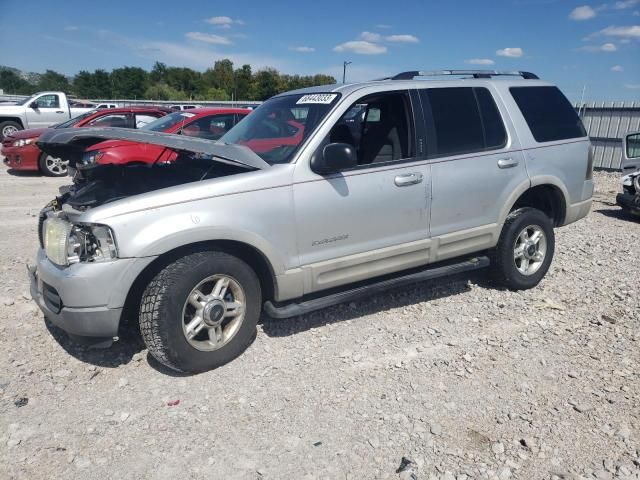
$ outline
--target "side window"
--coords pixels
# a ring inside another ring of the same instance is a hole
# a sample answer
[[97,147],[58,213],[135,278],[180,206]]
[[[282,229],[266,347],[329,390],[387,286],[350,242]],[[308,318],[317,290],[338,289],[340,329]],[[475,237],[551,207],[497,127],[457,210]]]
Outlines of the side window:
[[60,106],[59,96],[54,94],[44,95],[39,97],[36,101],[38,108],[59,108]]
[[353,146],[357,154],[359,165],[381,163],[413,157],[415,155],[413,146],[414,142],[413,118],[408,91],[377,94],[361,99],[352,105],[333,127],[329,135],[328,143],[346,143]]
[[540,143],[545,142],[585,137],[586,132],[579,117],[570,103],[557,87],[549,86],[541,87],[510,87],[510,92],[524,117],[535,140]]
[[130,127],[129,118],[128,114],[112,114],[110,115],[104,115],[97,118],[89,122],[84,126],[88,127],[109,127],[128,128]]
[[185,135],[212,140],[216,140],[220,138],[229,130],[234,126],[234,114],[223,114],[204,117],[194,121],[189,124],[182,129],[181,133]]
[[427,146],[430,156],[441,156],[462,154],[500,148],[506,144],[506,131],[501,117],[490,92],[484,88],[461,87],[424,89],[420,92],[424,107],[427,126],[429,132]]
[[157,119],[159,117],[146,114],[135,114],[135,128],[140,128],[153,121]]

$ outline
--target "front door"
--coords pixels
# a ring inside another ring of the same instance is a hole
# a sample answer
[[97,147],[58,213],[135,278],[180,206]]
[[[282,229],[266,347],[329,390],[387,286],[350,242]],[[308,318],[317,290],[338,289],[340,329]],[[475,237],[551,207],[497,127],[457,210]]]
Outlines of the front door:
[[61,107],[60,98],[58,94],[42,94],[31,102],[32,107],[28,104],[26,115],[28,124],[28,128],[41,128],[56,124],[65,121],[69,116],[68,112],[64,111]]
[[301,266],[305,271],[304,293],[308,293],[425,264],[428,260],[430,167],[424,160],[418,162],[415,152],[415,132],[413,111],[408,91],[399,91],[372,95],[358,100],[333,127],[324,143],[347,143],[352,145],[358,154],[358,167],[327,176],[316,175],[309,168],[309,159],[299,160],[294,174],[293,199],[295,207],[299,257]]

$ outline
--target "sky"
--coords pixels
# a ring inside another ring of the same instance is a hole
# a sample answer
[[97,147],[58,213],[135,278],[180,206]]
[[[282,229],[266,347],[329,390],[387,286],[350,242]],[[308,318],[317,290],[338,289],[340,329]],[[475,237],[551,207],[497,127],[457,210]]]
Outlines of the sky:
[[606,3],[563,0],[497,0],[493,1],[441,0],[325,0],[321,2],[282,0],[238,0],[108,1],[94,2],[70,0],[60,2],[0,0],[0,64],[36,72],[52,69],[72,76],[80,70],[108,69],[124,66],[139,66],[149,70],[155,61],[202,70],[212,66],[216,59],[230,58],[237,67],[248,62],[255,69],[271,66],[285,73],[298,74],[327,73],[341,81],[343,61],[353,62],[347,67],[347,81],[358,81],[382,77],[409,70],[470,69],[526,70],[558,85],[572,101],[580,100],[584,88],[584,98],[589,101],[640,100],[640,0],[613,0]]

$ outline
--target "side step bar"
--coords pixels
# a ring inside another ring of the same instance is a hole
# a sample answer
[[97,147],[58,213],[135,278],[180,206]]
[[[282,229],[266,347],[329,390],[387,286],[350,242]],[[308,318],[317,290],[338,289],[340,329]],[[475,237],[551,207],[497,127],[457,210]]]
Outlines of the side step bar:
[[485,256],[479,256],[459,263],[428,269],[402,276],[362,286],[321,297],[299,302],[290,303],[278,306],[270,301],[265,302],[264,311],[271,317],[277,319],[288,318],[304,314],[337,304],[362,298],[400,286],[474,270],[489,266],[489,258]]

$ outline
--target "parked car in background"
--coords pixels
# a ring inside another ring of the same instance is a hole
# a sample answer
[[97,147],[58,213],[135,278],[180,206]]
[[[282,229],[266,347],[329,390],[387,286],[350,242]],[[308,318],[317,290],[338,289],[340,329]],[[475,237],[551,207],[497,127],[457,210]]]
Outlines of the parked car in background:
[[617,195],[616,200],[617,204],[625,211],[634,216],[640,217],[640,132],[626,134],[623,146],[623,165],[627,170],[634,168],[637,170],[622,177],[621,183],[623,191]]
[[[112,340],[123,320],[136,319],[151,356],[172,369],[196,373],[223,365],[242,353],[253,341],[262,309],[274,318],[290,317],[425,280],[490,266],[494,283],[513,290],[533,289],[543,278],[551,265],[555,248],[555,229],[584,218],[591,208],[593,188],[591,142],[575,110],[558,88],[528,72],[464,71],[412,72],[379,81],[315,87],[279,94],[264,103],[216,142],[149,131],[102,129],[48,131],[38,142],[44,150],[70,159],[78,155],[78,149],[107,139],[134,141],[175,151],[177,161],[143,166],[130,164],[92,169],[93,179],[74,185],[42,211],[38,228],[41,247],[31,271],[31,294],[48,319],[73,335]],[[360,139],[356,143],[349,126],[355,108],[363,112]],[[271,150],[258,151],[251,148],[270,134]],[[466,76],[432,81],[419,80],[420,76]],[[296,138],[298,143],[278,141],[274,134]]]
[[[9,168],[16,170],[38,171],[48,176],[63,176],[67,174],[67,162],[58,158],[43,153],[36,144],[37,138],[48,129],[41,128],[18,131],[4,138],[0,152],[5,157],[4,162]],[[107,127],[140,128],[167,114],[168,110],[155,107],[131,107],[115,109],[92,110],[51,128]]]
[[71,106],[71,102],[64,92],[39,92],[24,100],[12,105],[0,105],[0,141],[20,130],[35,128],[45,128],[73,118],[90,110],[91,108]]
[[114,103],[98,103],[95,108],[100,109],[110,109],[119,108],[119,105]]
[[202,106],[201,105],[191,104],[174,104],[176,105],[172,105],[169,107],[173,110],[181,110],[179,111],[186,110],[190,110],[196,108],[202,108]]
[[[197,108],[189,111],[179,111],[173,112],[142,127],[140,130],[178,134],[212,140],[217,140],[252,111],[245,109],[213,108]],[[74,166],[81,170],[101,165],[121,165],[133,163],[149,164],[174,161],[177,155],[173,150],[154,145],[149,145],[132,142],[116,140],[111,140],[93,145],[84,154],[82,162]]]

